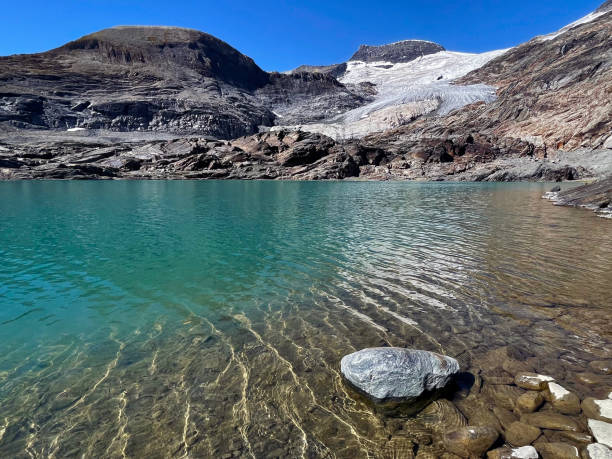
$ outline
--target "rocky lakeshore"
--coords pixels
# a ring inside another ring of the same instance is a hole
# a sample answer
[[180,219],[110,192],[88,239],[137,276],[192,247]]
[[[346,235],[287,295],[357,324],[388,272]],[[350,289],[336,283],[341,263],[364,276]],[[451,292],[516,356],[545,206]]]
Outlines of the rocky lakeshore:
[[612,159],[608,150],[567,153],[561,152],[546,152],[526,142],[475,135],[451,138],[413,139],[400,135],[370,136],[360,140],[336,141],[323,135],[301,131],[278,131],[262,133],[227,141],[200,137],[153,136],[141,134],[102,132],[47,133],[35,132],[4,134],[0,139],[0,179],[8,180],[25,179],[258,179],[281,180],[339,180],[343,179],[386,180],[518,181],[523,180],[557,181],[589,178],[612,172]]
[[553,190],[545,195],[546,198],[552,200],[556,205],[567,206],[582,207],[592,210],[602,217],[608,218],[612,218],[612,176],[584,185],[571,189],[562,191],[558,189]]
[[[434,431],[439,438],[432,440],[444,449],[434,454],[427,442],[408,445],[387,457],[416,458],[440,457],[445,459],[469,458],[512,459],[609,459],[612,455],[612,360],[591,361],[589,371],[575,375],[575,381],[593,395],[582,400],[573,392],[560,385],[551,376],[534,373],[536,360],[528,358],[528,354],[516,347],[508,347],[489,352],[485,359],[498,359],[498,366],[475,373],[467,372],[459,373],[459,365],[454,358],[424,351],[396,348],[381,348],[367,349],[345,356],[341,363],[341,370],[349,386],[356,389],[382,407],[389,423],[401,423],[412,414],[414,418],[408,424],[426,420],[434,423]],[[432,401],[427,399],[433,391],[444,388],[450,381],[452,389]],[[390,401],[405,407],[403,412],[388,411]]]

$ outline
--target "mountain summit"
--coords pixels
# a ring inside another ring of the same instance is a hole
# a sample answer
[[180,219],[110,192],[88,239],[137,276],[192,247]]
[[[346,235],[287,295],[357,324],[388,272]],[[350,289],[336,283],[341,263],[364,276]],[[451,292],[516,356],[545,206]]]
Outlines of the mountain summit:
[[268,74],[258,67],[252,59],[244,55],[223,41],[213,36],[196,30],[174,27],[150,26],[118,26],[87,35],[50,52],[53,56],[71,54],[75,60],[81,58],[90,62],[125,65],[137,67],[154,66],[158,69],[176,74],[178,70],[187,71],[203,77],[214,78],[244,89],[255,89],[268,83]]

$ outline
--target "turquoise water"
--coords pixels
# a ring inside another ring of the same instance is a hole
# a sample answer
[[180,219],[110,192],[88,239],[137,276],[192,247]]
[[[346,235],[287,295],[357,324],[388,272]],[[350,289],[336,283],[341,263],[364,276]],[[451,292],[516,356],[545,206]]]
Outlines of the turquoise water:
[[[341,356],[358,348],[380,345],[414,346],[458,356],[465,370],[488,369],[490,350],[511,345],[527,349],[545,370],[584,396],[589,390],[571,376],[588,368],[588,361],[610,356],[610,281],[612,277],[612,226],[585,210],[556,207],[539,198],[551,185],[537,184],[190,182],[16,182],[0,184],[0,457],[199,457],[374,456],[388,447],[392,422],[380,417],[345,389],[338,371]],[[419,445],[419,435],[435,435],[434,427],[416,423],[410,441]]]

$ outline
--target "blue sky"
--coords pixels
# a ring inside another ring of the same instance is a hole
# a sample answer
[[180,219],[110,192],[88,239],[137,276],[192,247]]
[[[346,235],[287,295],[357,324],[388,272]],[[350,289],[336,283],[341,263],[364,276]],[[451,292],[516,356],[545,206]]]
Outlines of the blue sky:
[[454,51],[479,52],[513,46],[540,34],[551,32],[587,14],[597,8],[604,0],[354,0],[346,1],[318,0],[312,1],[222,0],[11,0],[3,2],[0,32],[0,55],[38,52],[53,48],[91,32],[115,25],[139,24],[180,26],[198,29],[217,36],[251,57],[265,70],[287,70],[302,64],[330,64],[344,61],[362,44],[381,44],[412,38],[426,39],[437,42]]

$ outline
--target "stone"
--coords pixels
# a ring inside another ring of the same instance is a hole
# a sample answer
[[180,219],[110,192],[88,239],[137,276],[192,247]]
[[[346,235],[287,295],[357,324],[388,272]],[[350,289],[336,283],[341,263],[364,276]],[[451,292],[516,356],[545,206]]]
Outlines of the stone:
[[545,443],[538,445],[537,449],[543,458],[544,459],[573,459],[575,458],[580,459],[579,451],[575,446],[564,443]]
[[514,381],[517,386],[525,389],[532,390],[537,390],[537,391],[546,389],[548,382],[554,381],[553,377],[526,372],[523,372],[516,375]]
[[530,365],[524,362],[519,361],[512,359],[503,360],[502,367],[504,370],[512,375],[519,373],[526,373],[533,372],[534,368]]
[[517,448],[499,448],[492,450],[487,453],[487,459],[538,459],[538,454],[536,449],[532,446],[524,446]]
[[492,446],[499,436],[498,432],[494,428],[485,426],[468,426],[446,433],[443,438],[443,444],[447,450],[463,458],[480,457]]
[[565,431],[579,431],[579,426],[574,420],[564,415],[551,412],[537,412],[535,413],[525,414],[521,416],[520,421],[541,428]]
[[558,384],[553,382],[548,382],[546,391],[551,403],[556,410],[563,414],[570,414],[572,415],[579,414],[581,410],[580,405],[580,401],[578,397]]
[[606,422],[612,423],[612,399],[597,400],[597,399],[591,397],[587,397],[582,403],[582,409],[585,415],[590,418]]
[[514,410],[516,401],[522,394],[522,390],[514,386],[502,385],[486,385],[481,392],[495,400],[495,404],[509,410]]
[[601,384],[602,380],[601,376],[596,374],[585,372],[583,373],[578,373],[576,376],[577,381],[583,384],[588,385],[597,385]]
[[519,417],[513,412],[501,407],[495,406],[492,411],[499,421],[503,429],[506,430],[514,422],[518,421]]
[[582,456],[583,456],[583,459],[612,459],[612,450],[605,445],[598,443],[590,444],[584,448]]
[[612,449],[612,424],[597,420],[592,419],[588,419],[588,427],[597,442],[605,445]]
[[589,365],[593,370],[603,374],[608,375],[612,374],[612,360],[600,360],[598,361],[593,361],[589,363]]
[[593,438],[589,435],[585,433],[580,432],[566,431],[558,432],[560,436],[565,438],[573,443],[584,444],[588,444],[592,442]]
[[544,398],[540,392],[534,391],[530,391],[525,393],[518,397],[515,404],[515,409],[520,413],[530,413],[536,411],[544,402]]
[[367,348],[343,357],[340,365],[343,376],[355,387],[376,401],[406,399],[413,399],[420,396],[425,392],[433,391],[443,388],[459,370],[459,363],[453,358],[427,351],[390,347]]
[[505,438],[507,442],[514,446],[524,446],[529,445],[535,441],[541,434],[541,430],[537,427],[521,422],[513,422],[505,432]]

